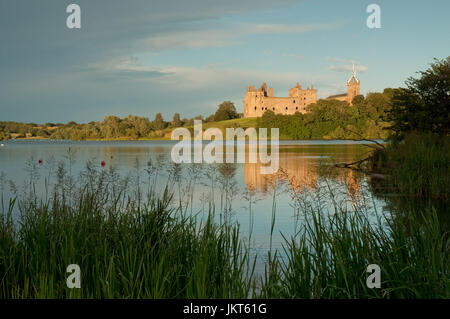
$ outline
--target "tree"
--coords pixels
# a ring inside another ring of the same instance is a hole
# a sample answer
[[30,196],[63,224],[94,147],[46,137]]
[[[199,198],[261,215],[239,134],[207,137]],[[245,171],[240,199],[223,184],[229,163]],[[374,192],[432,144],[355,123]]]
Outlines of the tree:
[[382,93],[368,93],[365,102],[366,114],[373,119],[377,118],[381,115],[385,115],[385,112],[389,111],[391,107],[391,99],[388,94]]
[[182,125],[182,123],[180,118],[180,114],[179,113],[175,113],[173,117],[172,126],[175,127],[181,127]]
[[205,119],[205,122],[213,122],[215,117],[215,114],[213,114],[209,116]]
[[410,131],[431,132],[441,135],[449,134],[450,124],[450,56],[442,60],[435,59],[435,63],[432,63],[430,68],[425,71],[418,72],[422,77],[418,78],[409,77],[405,82],[406,88],[395,89],[393,96],[392,108],[388,113],[387,119],[392,122],[391,129],[400,137],[405,133]]
[[193,125],[193,120],[191,119],[183,118],[182,121],[182,123],[184,127],[191,126]]
[[153,122],[153,126],[155,130],[161,130],[165,128],[165,124],[162,116],[161,113],[157,113]]
[[352,101],[353,106],[354,105],[357,104],[361,104],[363,103],[365,98],[364,99],[364,95],[358,95],[354,97]]
[[101,131],[102,133],[105,138],[115,138],[120,136],[119,127],[120,121],[121,121],[119,117],[115,116],[106,116],[103,122],[103,123]]
[[9,137],[5,132],[1,131],[0,132],[0,141],[7,140],[9,139]]
[[216,112],[214,116],[214,121],[220,121],[234,119],[239,117],[235,107],[234,103],[230,101],[224,101],[218,106],[218,110]]

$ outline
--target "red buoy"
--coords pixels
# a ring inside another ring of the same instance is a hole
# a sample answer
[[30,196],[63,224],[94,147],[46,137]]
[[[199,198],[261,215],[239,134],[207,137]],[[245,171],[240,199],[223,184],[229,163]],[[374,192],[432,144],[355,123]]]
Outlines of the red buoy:
[[105,161],[101,161],[101,165],[103,168],[106,164]]
[[42,158],[39,158],[38,163],[41,165],[43,162]]

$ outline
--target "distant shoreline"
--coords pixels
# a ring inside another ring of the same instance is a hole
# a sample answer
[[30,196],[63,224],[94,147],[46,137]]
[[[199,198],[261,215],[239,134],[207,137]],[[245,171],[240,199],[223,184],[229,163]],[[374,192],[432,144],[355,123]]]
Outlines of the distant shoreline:
[[[169,141],[178,142],[182,140],[174,140],[167,138],[155,138],[151,139],[147,138],[132,139],[120,138],[96,139],[86,139],[80,140],[64,139],[60,139],[40,138],[34,137],[32,138],[20,138],[12,139],[5,141],[0,144],[11,141],[47,141],[70,142],[109,142],[107,141],[116,142],[142,142],[149,141],[147,142],[156,141]],[[283,138],[279,138],[279,141],[284,141],[282,142],[290,141],[294,142],[299,141],[329,141],[352,142],[357,142],[353,144],[359,144],[360,142],[369,143],[375,143],[374,141],[381,143],[385,143],[386,141],[382,139],[376,138],[370,139],[323,139],[297,139]],[[205,140],[204,138],[203,142],[209,142],[212,140]],[[194,139],[190,138],[185,140],[193,141]],[[266,140],[271,141],[271,139],[269,138]],[[226,142],[227,140],[222,141]],[[248,142],[248,140],[245,141]]]

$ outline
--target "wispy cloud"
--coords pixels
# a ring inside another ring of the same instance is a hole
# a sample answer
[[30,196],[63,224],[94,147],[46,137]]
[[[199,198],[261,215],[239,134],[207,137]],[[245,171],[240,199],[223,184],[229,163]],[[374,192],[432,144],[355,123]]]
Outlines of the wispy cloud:
[[[353,69],[353,65],[351,64],[347,64],[345,65],[331,65],[327,68],[330,70],[340,72],[351,72]],[[364,65],[355,65],[355,70],[360,72],[364,72],[368,70],[368,66]]]
[[355,60],[351,59],[342,58],[336,57],[331,57],[329,56],[325,58],[327,59],[327,60],[334,63],[328,67],[328,69],[333,71],[340,72],[351,72],[353,69],[353,65],[355,65],[355,70],[360,72],[364,72],[368,70],[368,66],[361,63]]
[[281,56],[283,57],[292,58],[296,60],[300,60],[302,57],[299,55],[298,55],[291,53],[282,53]]
[[221,67],[221,64],[214,65],[206,64],[208,65],[198,67],[180,66],[150,66],[141,64],[139,59],[133,57],[113,60],[98,64],[92,65],[85,71],[91,71],[96,74],[101,74],[106,77],[116,78],[119,82],[124,77],[133,77],[132,81],[146,81],[151,82],[153,86],[157,86],[163,89],[193,90],[192,89],[204,90],[209,88],[228,87],[234,86],[239,92],[248,85],[252,84],[257,85],[265,81],[269,84],[278,88],[283,87],[287,89],[299,81],[308,86],[313,79],[315,84],[321,81],[314,76],[309,74],[301,74],[297,72],[272,72],[256,69],[234,68]]
[[239,26],[246,28],[243,30],[249,34],[269,34],[292,33],[300,33],[316,31],[333,29],[339,26],[336,24],[250,24],[246,25]]
[[253,35],[293,34],[310,32],[333,29],[339,26],[336,24],[253,24],[244,23],[240,24],[235,24],[231,26],[225,26],[222,28],[212,28],[207,30],[203,29],[184,31],[173,31],[168,33],[151,36],[140,41],[140,47],[146,50],[153,51],[159,51],[173,49],[194,48],[221,47],[230,46],[238,43],[240,39]]

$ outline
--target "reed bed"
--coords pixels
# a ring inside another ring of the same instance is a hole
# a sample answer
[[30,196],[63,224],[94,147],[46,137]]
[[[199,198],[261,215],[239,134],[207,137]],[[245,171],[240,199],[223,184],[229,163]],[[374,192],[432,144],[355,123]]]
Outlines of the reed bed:
[[[208,201],[206,218],[192,213],[193,193],[197,187],[193,176],[200,176],[195,166],[188,169],[188,182],[183,184],[179,166],[171,166],[167,171],[167,185],[161,193],[156,192],[156,176],[161,170],[151,161],[143,168],[136,163],[137,174],[121,178],[114,169],[99,168],[89,161],[76,179],[71,172],[71,156],[69,152],[65,163],[52,164],[56,169],[45,177],[45,192],[36,192],[36,161],[30,160],[27,165],[30,181],[21,187],[10,185],[13,195],[6,204],[2,194],[2,213],[0,217],[0,298],[450,298],[450,242],[448,230],[441,227],[435,210],[409,211],[400,215],[373,215],[357,206],[342,205],[330,186],[328,196],[332,197],[333,207],[311,204],[320,200],[296,193],[296,213],[304,217],[294,234],[284,236],[283,250],[272,249],[272,238],[277,217],[277,190],[273,190],[273,203],[270,224],[270,249],[256,257],[251,247],[252,224],[244,237],[239,225],[230,218],[233,200],[238,191],[230,167],[222,167],[220,172],[207,169],[208,184],[219,186],[220,204]],[[81,289],[66,287],[66,267],[71,264],[79,264],[81,271]],[[381,267],[381,288],[368,288],[365,281],[370,274],[365,271],[370,263]],[[249,221],[257,213],[252,206],[255,200],[249,191]],[[256,259],[264,261],[265,272],[261,274],[255,272]],[[142,170],[148,173],[147,179],[140,174]],[[211,192],[218,191],[211,185]]]

